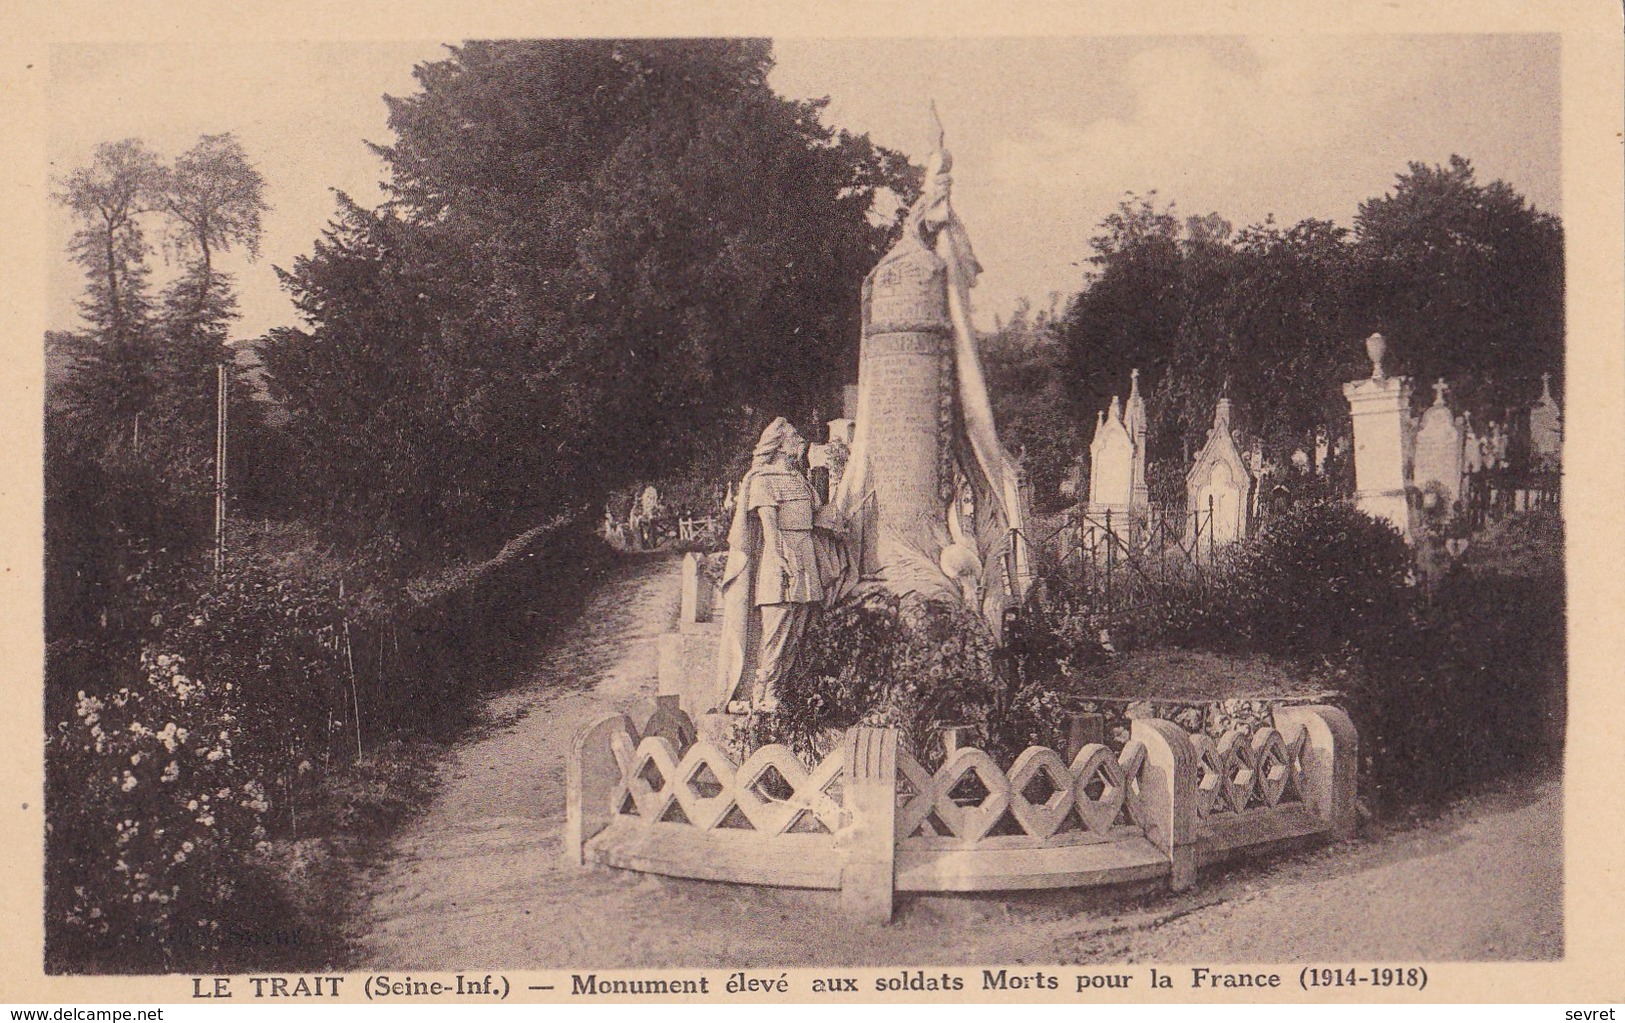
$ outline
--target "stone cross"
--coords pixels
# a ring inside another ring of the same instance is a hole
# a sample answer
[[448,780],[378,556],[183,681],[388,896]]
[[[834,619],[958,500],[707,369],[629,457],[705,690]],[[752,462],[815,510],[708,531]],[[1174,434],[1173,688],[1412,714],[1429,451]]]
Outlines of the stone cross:
[[1445,404],[1445,394],[1449,388],[1443,378],[1439,378],[1433,387],[1436,394],[1434,405],[1441,406]]

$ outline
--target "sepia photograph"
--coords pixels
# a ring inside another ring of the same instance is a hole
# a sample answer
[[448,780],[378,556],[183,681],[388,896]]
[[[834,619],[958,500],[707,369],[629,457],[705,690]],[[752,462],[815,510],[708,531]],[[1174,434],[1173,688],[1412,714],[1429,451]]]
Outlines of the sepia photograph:
[[773,1000],[1225,997],[1417,1000],[1434,973],[1473,964],[1560,964],[1574,952],[1571,461],[1573,219],[1592,207],[1565,187],[1566,41],[1554,32],[1134,33],[922,36],[897,23],[891,35],[539,33],[386,39],[53,41],[42,69],[42,347],[40,511],[42,668],[15,711],[40,738],[38,949],[17,969],[57,980],[169,976],[163,1001],[205,997],[204,984],[323,997],[465,995],[567,1000],[753,994]]

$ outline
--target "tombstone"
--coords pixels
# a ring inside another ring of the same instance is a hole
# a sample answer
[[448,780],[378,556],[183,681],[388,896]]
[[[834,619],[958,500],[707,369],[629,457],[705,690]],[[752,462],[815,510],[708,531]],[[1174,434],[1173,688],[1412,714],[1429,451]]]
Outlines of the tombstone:
[[1463,462],[1464,472],[1469,474],[1481,472],[1485,467],[1483,461],[1481,442],[1472,425],[1470,411],[1464,413]]
[[1533,467],[1539,470],[1555,470],[1561,467],[1562,429],[1562,411],[1550,393],[1550,372],[1542,374],[1542,396],[1531,408],[1529,414],[1529,432],[1530,454]]
[[1089,510],[1091,515],[1104,514],[1108,509],[1125,517],[1133,502],[1135,453],[1133,439],[1124,422],[1120,400],[1114,396],[1109,411],[1098,419],[1095,434],[1090,446],[1091,464],[1089,487]]
[[1131,369],[1131,387],[1124,411],[1124,425],[1133,443],[1133,454],[1131,466],[1131,506],[1143,508],[1149,504],[1149,495],[1146,474],[1147,415],[1145,402],[1139,391],[1139,368]]
[[1346,383],[1342,389],[1350,407],[1353,428],[1357,507],[1368,514],[1389,521],[1409,543],[1414,538],[1408,490],[1407,464],[1409,460],[1411,379],[1388,376],[1382,367],[1387,345],[1381,334],[1372,334],[1365,343],[1374,370],[1369,378]]
[[[1187,473],[1187,507],[1193,513],[1187,528],[1187,540],[1194,540],[1205,535],[1213,544],[1227,544],[1243,538],[1247,535],[1249,498],[1255,481],[1232,437],[1230,423],[1231,401],[1222,397],[1216,405],[1214,421],[1206,441]],[[1205,527],[1198,527],[1201,520],[1207,520]]]
[[1462,421],[1452,412],[1444,399],[1449,386],[1441,379],[1434,385],[1435,401],[1422,415],[1421,424],[1416,435],[1413,478],[1415,486],[1424,493],[1423,501],[1428,503],[1430,493],[1436,496],[1447,513],[1463,495],[1464,441]]
[[1096,428],[1089,450],[1089,465],[1086,511],[1092,517],[1103,517],[1109,511],[1117,521],[1129,522],[1133,510],[1145,508],[1149,503],[1145,466],[1147,419],[1145,402],[1139,390],[1139,369],[1131,371],[1131,386],[1127,403],[1122,403],[1113,395],[1109,412],[1097,414]]

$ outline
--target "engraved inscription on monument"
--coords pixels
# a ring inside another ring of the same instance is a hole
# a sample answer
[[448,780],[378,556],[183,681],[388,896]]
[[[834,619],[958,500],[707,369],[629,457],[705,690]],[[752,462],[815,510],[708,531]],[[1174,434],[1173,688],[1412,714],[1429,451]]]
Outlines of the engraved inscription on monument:
[[876,496],[886,530],[911,534],[910,541],[922,547],[932,542],[929,530],[940,510],[934,503],[939,487],[940,399],[948,366],[946,337],[932,333],[878,334],[866,340],[863,369],[876,407],[887,412],[871,421],[871,458],[876,464]]

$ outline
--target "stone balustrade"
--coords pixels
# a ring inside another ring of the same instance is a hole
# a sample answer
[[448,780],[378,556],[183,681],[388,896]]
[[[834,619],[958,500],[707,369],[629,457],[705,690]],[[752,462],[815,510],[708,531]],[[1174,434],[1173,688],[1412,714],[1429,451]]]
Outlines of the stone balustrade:
[[840,745],[810,771],[783,745],[762,746],[742,764],[686,729],[645,736],[626,715],[608,715],[579,733],[570,761],[565,852],[570,861],[715,881],[838,890],[844,910],[860,920],[889,921],[896,893],[1082,887],[1165,877],[1174,889],[1190,887],[1205,864],[1287,840],[1315,836],[1343,839],[1353,834],[1357,737],[1347,715],[1332,706],[1277,707],[1273,724],[1230,732],[1217,741],[1158,719],[1137,719],[1121,752],[1097,743],[1084,745],[1070,761],[1045,746],[1028,748],[1006,771],[981,749],[955,748],[934,773],[900,747],[895,729],[851,728]]

